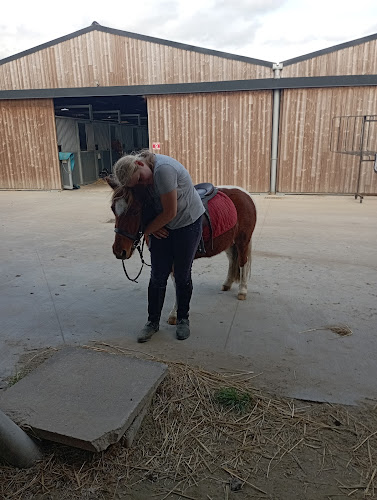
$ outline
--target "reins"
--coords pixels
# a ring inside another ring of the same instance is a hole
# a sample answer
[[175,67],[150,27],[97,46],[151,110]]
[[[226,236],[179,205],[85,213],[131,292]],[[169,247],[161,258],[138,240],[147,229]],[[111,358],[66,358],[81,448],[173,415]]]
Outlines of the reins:
[[[115,228],[114,231],[118,234],[132,240],[133,241],[132,250],[138,250],[141,261],[141,267],[136,277],[132,278],[129,276],[125,266],[124,259],[122,260],[122,264],[124,272],[126,276],[129,280],[133,282],[138,283],[137,279],[138,279],[143,269],[144,265],[151,267],[151,265],[145,262],[143,256],[143,252],[145,240],[143,237],[143,232],[140,228],[136,235],[131,234],[118,228]],[[141,242],[142,239],[142,244]]]
[[133,247],[134,249],[138,250],[141,261],[141,267],[136,277],[135,278],[131,278],[128,274],[125,266],[124,259],[122,260],[122,264],[124,272],[126,276],[129,280],[133,282],[138,283],[137,279],[138,279],[143,269],[144,265],[151,267],[151,265],[145,262],[144,258],[143,257],[143,250],[145,241],[144,237],[141,245],[140,243],[141,239],[135,240]]

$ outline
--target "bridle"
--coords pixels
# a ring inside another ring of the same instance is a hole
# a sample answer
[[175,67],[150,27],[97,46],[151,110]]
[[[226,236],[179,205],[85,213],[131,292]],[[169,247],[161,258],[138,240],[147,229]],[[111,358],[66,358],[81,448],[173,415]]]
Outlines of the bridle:
[[[124,272],[126,276],[129,280],[133,282],[138,283],[137,279],[138,279],[143,269],[144,265],[151,267],[150,264],[146,263],[143,257],[143,251],[145,240],[145,236],[143,239],[143,232],[140,224],[137,234],[131,234],[118,228],[114,228],[114,232],[133,241],[132,250],[136,249],[139,253],[140,258],[141,262],[141,267],[138,274],[135,278],[131,278],[128,274],[125,266],[124,259],[122,259],[122,264]],[[141,242],[142,239],[142,244]]]
[[122,230],[118,228],[115,228],[114,231],[115,232],[120,235],[132,240],[133,241],[133,245],[132,247],[133,249],[137,248],[138,244],[139,244],[141,239],[143,235],[143,233],[140,227],[137,233],[138,234],[132,234]]

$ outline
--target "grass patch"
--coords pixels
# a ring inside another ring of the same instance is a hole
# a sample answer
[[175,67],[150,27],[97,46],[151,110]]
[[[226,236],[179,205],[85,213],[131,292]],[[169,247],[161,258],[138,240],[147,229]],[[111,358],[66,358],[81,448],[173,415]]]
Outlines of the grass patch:
[[214,396],[217,403],[223,407],[236,409],[236,410],[241,412],[247,410],[250,404],[252,399],[249,393],[240,391],[233,387],[228,387],[226,388],[221,388],[216,391]]
[[7,383],[8,381],[8,387],[10,387],[14,385],[18,382],[23,378],[24,378],[27,373],[23,371],[19,371],[14,375],[8,378]]

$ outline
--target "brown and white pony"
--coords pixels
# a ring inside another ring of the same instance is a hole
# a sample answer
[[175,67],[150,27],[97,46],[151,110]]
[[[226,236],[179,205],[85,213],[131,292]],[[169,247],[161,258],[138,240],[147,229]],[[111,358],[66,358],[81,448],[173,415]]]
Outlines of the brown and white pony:
[[[206,257],[211,257],[225,251],[228,257],[229,265],[226,279],[222,286],[222,291],[229,291],[234,281],[239,283],[238,300],[245,300],[247,293],[247,282],[250,276],[251,268],[251,254],[252,248],[251,239],[256,223],[256,207],[250,195],[241,188],[233,187],[222,187],[218,190],[227,195],[235,206],[237,214],[237,223],[231,229],[209,241],[205,241],[205,253],[197,253],[195,258]],[[134,251],[138,235],[142,235],[143,210],[145,210],[145,188],[138,188],[133,190],[131,198],[127,195],[128,191],[122,188],[111,178],[106,178],[107,182],[114,189],[111,208],[115,216],[115,239],[113,245],[113,252],[116,258],[124,260],[130,258]],[[176,324],[176,303],[169,316],[169,324]]]

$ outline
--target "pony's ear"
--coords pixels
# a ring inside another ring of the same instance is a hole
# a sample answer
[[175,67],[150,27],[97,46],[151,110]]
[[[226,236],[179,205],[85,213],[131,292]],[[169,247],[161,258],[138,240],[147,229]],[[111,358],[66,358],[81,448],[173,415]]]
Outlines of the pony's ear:
[[105,178],[106,182],[108,183],[110,187],[114,190],[120,187],[118,183],[113,176],[108,176],[106,177]]

